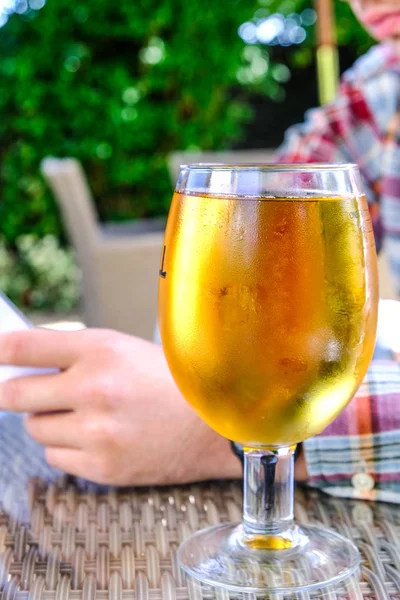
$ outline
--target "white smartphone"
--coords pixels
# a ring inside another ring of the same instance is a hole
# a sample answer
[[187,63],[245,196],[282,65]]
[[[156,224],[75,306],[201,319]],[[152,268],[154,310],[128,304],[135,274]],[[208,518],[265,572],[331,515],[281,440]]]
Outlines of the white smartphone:
[[[6,295],[0,292],[0,338],[2,333],[4,333],[35,328],[34,326],[16,306],[12,302]],[[9,379],[31,375],[44,374],[57,372],[57,369],[52,369],[32,367],[24,367],[4,365],[0,365],[0,383]]]

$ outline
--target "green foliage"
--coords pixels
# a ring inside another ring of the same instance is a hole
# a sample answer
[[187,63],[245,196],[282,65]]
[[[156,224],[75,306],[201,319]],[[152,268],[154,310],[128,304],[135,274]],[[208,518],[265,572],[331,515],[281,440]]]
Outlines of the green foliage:
[[[227,148],[240,138],[244,125],[252,116],[248,95],[256,91],[277,100],[283,99],[282,89],[290,74],[282,59],[276,64],[274,47],[246,46],[237,34],[238,26],[246,20],[259,18],[260,11],[277,12],[287,15],[311,6],[310,0],[219,0],[210,4],[199,0],[149,0],[135,1],[81,0],[78,4],[67,0],[49,0],[40,11],[29,9],[23,15],[15,14],[0,31],[0,187],[0,228],[8,242],[13,244],[19,235],[33,232],[40,236],[61,231],[58,214],[51,196],[39,174],[39,161],[47,155],[74,156],[82,161],[90,182],[101,218],[107,220],[156,216],[166,213],[170,201],[171,185],[166,163],[167,154],[176,149],[208,149]],[[350,44],[364,51],[371,42],[352,14],[346,2],[337,1],[336,6],[339,44]],[[288,63],[293,68],[306,67],[312,61],[313,29],[303,44],[288,49]]]
[[80,272],[76,266],[72,252],[60,247],[59,241],[53,236],[48,235],[40,239],[33,235],[25,235],[19,237],[16,243],[17,249],[16,253],[9,250],[4,238],[0,237],[0,289],[10,297],[18,305],[35,310],[55,310],[63,312],[68,312],[74,308],[79,298],[80,278]]
[[47,155],[78,157],[84,165],[102,218],[107,220],[154,216],[166,213],[171,195],[171,186],[165,158],[174,149],[202,148],[207,149],[228,147],[240,137],[243,125],[251,116],[251,111],[235,75],[242,62],[244,44],[237,34],[238,25],[253,15],[255,0],[219,0],[210,4],[199,0],[147,0],[137,1],[82,0],[78,3],[67,0],[49,0],[43,9],[14,15],[0,31],[0,141],[0,208],[1,230],[9,243],[14,243],[19,234],[35,232],[39,237],[49,233],[60,234],[60,223],[53,201],[38,173],[40,160]]

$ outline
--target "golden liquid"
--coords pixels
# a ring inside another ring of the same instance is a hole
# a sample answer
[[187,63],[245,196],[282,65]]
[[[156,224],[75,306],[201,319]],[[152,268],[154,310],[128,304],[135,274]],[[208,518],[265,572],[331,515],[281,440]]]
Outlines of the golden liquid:
[[287,446],[321,432],[342,410],[352,397],[363,379],[372,356],[375,342],[377,303],[377,270],[373,234],[365,198],[236,198],[184,195],[175,193],[165,236],[165,247],[159,287],[159,319],[164,351],[173,376],[184,397],[212,428],[227,438],[248,445]]

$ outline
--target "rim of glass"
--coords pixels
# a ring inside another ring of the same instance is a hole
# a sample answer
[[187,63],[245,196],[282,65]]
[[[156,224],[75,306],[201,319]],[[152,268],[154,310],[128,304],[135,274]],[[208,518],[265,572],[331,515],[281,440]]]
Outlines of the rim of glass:
[[235,171],[254,170],[273,172],[304,172],[327,171],[351,171],[359,168],[355,163],[247,163],[249,164],[241,163],[236,164],[220,163],[199,163],[190,163],[180,165],[180,170],[184,170],[205,171],[209,170],[220,171],[227,171],[231,170]]

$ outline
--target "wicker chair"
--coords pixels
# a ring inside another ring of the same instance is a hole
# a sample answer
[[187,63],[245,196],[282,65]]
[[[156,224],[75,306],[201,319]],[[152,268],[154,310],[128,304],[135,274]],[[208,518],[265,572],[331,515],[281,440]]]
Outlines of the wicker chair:
[[61,159],[47,158],[41,163],[41,170],[52,190],[59,205],[71,241],[75,249],[83,276],[83,306],[85,323],[89,326],[111,328],[147,339],[152,339],[157,316],[157,294],[159,265],[165,224],[165,219],[145,222],[133,222],[117,224],[99,224],[91,194],[82,167],[77,160],[70,158]]

